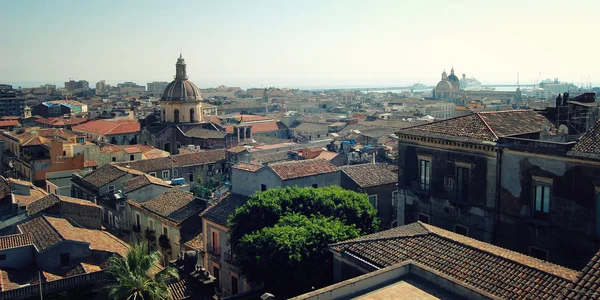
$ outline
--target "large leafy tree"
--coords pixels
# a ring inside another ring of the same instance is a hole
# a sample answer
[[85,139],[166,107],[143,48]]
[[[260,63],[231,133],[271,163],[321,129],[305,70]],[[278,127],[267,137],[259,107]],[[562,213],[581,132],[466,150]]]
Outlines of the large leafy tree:
[[109,292],[110,299],[147,300],[171,299],[172,297],[165,281],[167,278],[172,277],[178,278],[177,270],[171,267],[167,267],[159,271],[158,266],[162,260],[160,252],[148,252],[146,245],[141,245],[130,249],[124,258],[120,256],[116,255],[110,258],[107,273],[113,278],[107,287]]
[[247,203],[236,210],[229,220],[229,240],[236,264],[248,280],[264,284],[267,290],[285,297],[308,291],[313,287],[329,284],[331,280],[332,256],[328,249],[328,244],[337,242],[375,232],[378,228],[379,221],[376,217],[376,211],[370,203],[366,195],[343,189],[335,186],[320,188],[300,188],[296,187],[278,188],[255,194]]

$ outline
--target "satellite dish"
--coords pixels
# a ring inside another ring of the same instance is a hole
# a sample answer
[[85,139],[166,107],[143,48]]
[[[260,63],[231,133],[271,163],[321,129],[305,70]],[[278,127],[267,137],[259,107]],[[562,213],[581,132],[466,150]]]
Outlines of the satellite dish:
[[568,133],[568,127],[566,125],[562,124],[561,124],[558,129],[558,134],[563,135],[567,135]]

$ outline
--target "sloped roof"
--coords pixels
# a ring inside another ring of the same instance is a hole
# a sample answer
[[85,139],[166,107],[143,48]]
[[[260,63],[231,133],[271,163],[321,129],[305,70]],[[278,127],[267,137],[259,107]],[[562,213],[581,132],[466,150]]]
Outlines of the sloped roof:
[[330,245],[332,251],[351,254],[380,268],[386,267],[409,260],[417,262],[436,270],[442,274],[489,293],[500,298],[509,299],[549,299],[557,297],[577,275],[576,271],[483,242],[433,226],[418,222],[343,242]]
[[83,177],[82,180],[88,183],[97,188],[99,188],[127,174],[127,172],[120,168],[119,169],[116,165],[108,164],[99,168]]
[[3,250],[13,248],[22,247],[26,246],[33,245],[32,236],[28,233],[20,233],[22,234],[17,234],[2,236],[0,236],[0,250]]
[[283,123],[275,121],[269,121],[271,122],[266,122],[254,123],[250,124],[250,125],[252,129],[252,133],[262,133],[278,131],[287,129],[287,128]]
[[552,123],[542,115],[532,110],[509,110],[505,111],[483,112],[467,115],[411,127],[399,130],[399,134],[423,135],[433,137],[449,139],[457,139],[487,141],[495,142],[501,137],[511,136],[542,131],[542,127],[546,126],[550,129],[550,133],[554,132],[554,127]]
[[124,193],[128,193],[133,191],[147,186],[153,184],[170,188],[172,187],[162,179],[146,174],[137,176],[125,182],[124,187]]
[[169,170],[173,168],[174,164],[171,157],[158,157],[160,158],[145,159],[125,162],[114,164],[123,167],[125,167],[147,173],[147,172],[151,172],[165,170]]
[[236,209],[246,203],[249,197],[243,195],[230,193],[226,193],[211,206],[205,210],[199,215],[203,218],[210,221],[223,226],[227,226],[227,221],[230,215],[234,213]]
[[57,231],[47,220],[46,216],[41,216],[30,220],[24,223],[17,225],[18,228],[21,233],[29,233],[32,237],[32,241],[36,248],[40,252],[60,242],[65,240]]
[[197,127],[193,127],[185,132],[185,135],[189,137],[202,138],[206,139],[210,138],[217,139],[225,138],[227,136],[227,132],[201,128]]
[[338,171],[339,169],[327,160],[318,158],[307,160],[300,160],[286,162],[274,163],[267,166],[272,170],[283,180],[298,178],[317,175],[331,173]]
[[141,203],[141,207],[142,207],[160,216],[175,222],[176,223],[180,223],[192,216],[201,212],[205,208],[206,203],[200,199],[196,199],[192,193],[173,188],[163,193],[151,200]]
[[596,158],[600,158],[600,119],[596,124],[586,131],[585,134],[580,137],[578,141],[575,145],[568,153],[568,155],[582,157]]
[[380,164],[364,163],[366,164],[361,164],[345,166],[340,167],[340,170],[349,177],[362,188],[365,188],[390,184],[396,184],[398,181],[398,174],[391,169],[391,166],[384,164]]
[[184,166],[197,165],[222,161],[226,160],[226,149],[218,149],[214,150],[208,150],[193,152],[186,153],[182,154],[172,155],[171,157],[174,163],[180,166]]
[[596,299],[600,298],[600,252],[599,250],[577,276],[576,280],[568,286],[563,295],[562,299]]
[[233,169],[237,169],[250,172],[255,172],[263,167],[262,165],[256,164],[251,164],[243,162],[240,162],[232,167]]
[[135,120],[120,120],[116,121],[106,120],[98,119],[100,120],[93,120],[83,124],[78,125],[72,128],[75,131],[80,131],[94,133],[104,135],[112,135],[119,134],[136,133],[140,131],[140,124]]

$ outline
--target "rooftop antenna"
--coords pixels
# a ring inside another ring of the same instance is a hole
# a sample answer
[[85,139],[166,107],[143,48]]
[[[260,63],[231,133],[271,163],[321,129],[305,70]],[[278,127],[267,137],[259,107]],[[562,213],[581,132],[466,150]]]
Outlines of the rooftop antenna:
[[517,72],[517,85],[520,90],[519,76],[519,72]]

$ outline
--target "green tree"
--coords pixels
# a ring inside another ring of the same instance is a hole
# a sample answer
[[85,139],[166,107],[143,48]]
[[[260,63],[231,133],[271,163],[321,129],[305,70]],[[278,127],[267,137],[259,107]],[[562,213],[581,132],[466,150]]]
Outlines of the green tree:
[[263,283],[268,291],[275,292],[277,296],[288,297],[307,291],[313,288],[331,283],[332,257],[327,245],[374,232],[378,229],[379,221],[376,217],[376,211],[369,202],[367,195],[343,189],[337,186],[321,188],[300,188],[296,187],[278,188],[255,194],[247,203],[236,210],[229,220],[229,241],[236,264],[247,279],[253,282]]
[[134,300],[139,299],[148,300],[171,299],[172,297],[165,280],[170,277],[178,278],[177,270],[171,267],[167,267],[155,273],[161,260],[161,254],[157,252],[148,252],[147,247],[144,245],[131,248],[127,253],[125,258],[117,255],[110,258],[107,272],[112,278],[111,282],[107,285],[110,299],[129,299]]

